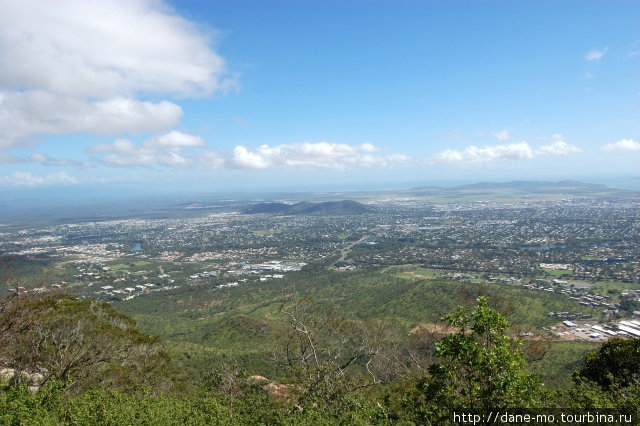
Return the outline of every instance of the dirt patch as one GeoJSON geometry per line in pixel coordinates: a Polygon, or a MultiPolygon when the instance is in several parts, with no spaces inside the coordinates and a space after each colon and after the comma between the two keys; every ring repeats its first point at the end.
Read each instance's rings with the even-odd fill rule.
{"type": "Polygon", "coordinates": [[[408,334],[412,335],[435,334],[440,335],[450,334],[455,333],[459,331],[459,329],[443,323],[442,324],[430,323],[423,323],[415,326],[408,334]]]}
{"type": "Polygon", "coordinates": [[[270,397],[287,399],[290,398],[292,389],[291,390],[291,386],[272,381],[263,376],[255,375],[249,377],[247,381],[250,384],[259,386],[268,393],[270,397]]]}

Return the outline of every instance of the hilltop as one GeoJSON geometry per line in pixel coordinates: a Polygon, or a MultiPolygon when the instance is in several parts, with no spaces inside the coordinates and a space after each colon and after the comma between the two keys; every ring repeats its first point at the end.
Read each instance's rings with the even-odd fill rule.
{"type": "Polygon", "coordinates": [[[243,213],[250,214],[257,214],[261,213],[287,215],[359,215],[370,211],[371,209],[363,204],[352,200],[341,200],[343,201],[315,202],[311,202],[305,201],[293,204],[280,203],[276,202],[272,203],[262,203],[250,205],[243,209],[243,213]]]}

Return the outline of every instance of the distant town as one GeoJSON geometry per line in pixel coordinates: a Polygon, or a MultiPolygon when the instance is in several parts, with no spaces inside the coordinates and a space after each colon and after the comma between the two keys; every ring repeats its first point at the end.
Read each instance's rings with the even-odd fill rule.
{"type": "Polygon", "coordinates": [[[523,200],[491,200],[437,203],[418,197],[381,198],[339,204],[340,214],[331,214],[337,204],[325,205],[293,214],[260,212],[275,208],[261,204],[223,212],[207,212],[170,218],[137,218],[19,227],[7,225],[0,227],[0,253],[49,264],[50,280],[23,291],[36,292],[63,291],[107,301],[127,300],[153,292],[168,291],[184,286],[203,286],[215,292],[238,286],[260,286],[286,279],[288,274],[308,268],[325,268],[337,271],[348,271],[366,268],[403,268],[420,276],[420,271],[431,271],[434,277],[477,284],[519,286],[533,292],[545,292],[576,300],[587,312],[549,312],[548,317],[558,318],[558,327],[546,330],[564,338],[603,339],[617,334],[640,337],[640,219],[640,200],[577,197],[555,199],[523,200]]]}

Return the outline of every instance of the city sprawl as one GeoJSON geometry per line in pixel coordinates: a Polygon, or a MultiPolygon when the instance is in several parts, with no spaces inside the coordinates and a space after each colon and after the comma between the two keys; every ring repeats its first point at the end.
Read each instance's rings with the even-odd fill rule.
{"type": "Polygon", "coordinates": [[[518,286],[531,291],[542,291],[577,300],[585,312],[548,312],[548,316],[564,320],[564,326],[553,330],[566,336],[603,339],[615,333],[593,333],[589,326],[584,331],[571,321],[584,320],[607,324],[617,319],[638,316],[640,292],[640,202],[633,200],[608,200],[573,197],[564,199],[508,202],[486,201],[435,204],[416,198],[373,199],[366,202],[366,212],[361,214],[323,215],[245,214],[246,209],[154,219],[136,218],[16,228],[4,226],[0,235],[0,250],[5,254],[41,261],[51,266],[49,282],[25,291],[38,292],[62,291],[112,302],[141,297],[153,292],[168,291],[185,286],[198,286],[216,290],[239,286],[268,286],[285,279],[290,272],[312,267],[334,272],[389,267],[406,277],[434,277],[473,284],[518,286]]]}

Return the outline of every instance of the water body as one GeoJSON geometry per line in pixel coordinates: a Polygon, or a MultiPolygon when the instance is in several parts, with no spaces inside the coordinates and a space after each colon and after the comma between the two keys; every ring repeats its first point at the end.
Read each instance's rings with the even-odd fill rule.
{"type": "Polygon", "coordinates": [[[133,252],[137,252],[142,251],[142,244],[141,242],[137,242],[133,248],[130,250],[133,252]]]}

